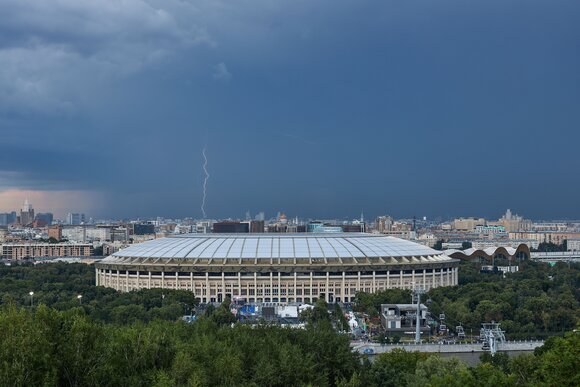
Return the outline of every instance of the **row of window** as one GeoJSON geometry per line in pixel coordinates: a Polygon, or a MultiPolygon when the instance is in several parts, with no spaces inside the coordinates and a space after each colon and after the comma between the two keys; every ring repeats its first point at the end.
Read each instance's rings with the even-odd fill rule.
{"type": "MultiPolygon", "coordinates": [[[[190,277],[192,273],[194,277],[205,277],[207,273],[208,277],[222,277],[222,272],[211,272],[205,273],[199,272],[164,272],[165,277],[175,277],[176,275],[180,277],[190,277]]],[[[270,277],[271,275],[278,278],[278,274],[282,277],[294,277],[294,273],[287,273],[266,272],[262,273],[240,273],[242,277],[253,277],[255,274],[260,277],[270,277]]],[[[415,275],[427,274],[445,272],[450,269],[415,269],[415,275]]],[[[119,270],[117,274],[117,270],[105,269],[102,271],[107,274],[132,275],[137,275],[138,271],[133,271],[119,270]]],[[[390,271],[375,271],[375,276],[381,276],[388,275],[393,276],[400,275],[402,271],[396,270],[392,270],[390,271]]],[[[223,272],[224,277],[238,277],[238,273],[233,272],[223,272]]],[[[313,277],[327,277],[327,272],[314,272],[313,277]]],[[[343,273],[347,276],[358,276],[359,272],[350,271],[343,273]]],[[[329,276],[342,276],[342,272],[328,272],[329,276]]],[[[311,273],[307,272],[296,273],[297,277],[304,276],[310,276],[311,273]]],[[[360,272],[360,276],[372,276],[373,272],[365,271],[367,272],[360,272]]],[[[413,275],[413,270],[403,270],[402,275],[413,275]]],[[[152,276],[161,276],[163,272],[153,271],[155,272],[150,272],[152,276]]],[[[140,275],[147,276],[149,272],[140,272],[140,275]]]]}

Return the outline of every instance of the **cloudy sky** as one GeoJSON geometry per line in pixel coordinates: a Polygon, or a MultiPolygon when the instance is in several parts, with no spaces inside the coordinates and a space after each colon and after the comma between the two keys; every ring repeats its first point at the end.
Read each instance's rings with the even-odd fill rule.
{"type": "Polygon", "coordinates": [[[292,216],[356,217],[363,208],[367,215],[390,214],[397,216],[498,216],[507,208],[533,218],[580,218],[580,160],[578,153],[580,138],[580,3],[576,0],[483,0],[289,1],[85,0],[0,0],[0,211],[13,210],[28,196],[38,211],[83,211],[97,217],[201,216],[203,147],[207,148],[209,177],[206,208],[209,217],[237,217],[263,210],[269,216],[281,210],[292,216]]]}

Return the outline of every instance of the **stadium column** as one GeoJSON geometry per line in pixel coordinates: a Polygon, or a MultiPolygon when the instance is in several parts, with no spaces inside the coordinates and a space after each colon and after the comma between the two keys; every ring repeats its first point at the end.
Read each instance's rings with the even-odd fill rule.
{"type": "Polygon", "coordinates": [[[271,302],[273,299],[273,272],[270,272],[270,279],[269,283],[270,291],[269,290],[270,298],[271,302]]]}
{"type": "Polygon", "coordinates": [[[225,300],[226,296],[227,292],[226,294],[225,276],[225,272],[222,271],[221,291],[222,295],[222,301],[225,300]]]}
{"type": "Polygon", "coordinates": [[[309,289],[309,296],[312,303],[313,297],[313,291],[312,293],[313,287],[313,273],[311,270],[310,274],[309,289]]]}
{"type": "Polygon", "coordinates": [[[100,269],[95,269],[96,275],[95,285],[98,286],[99,286],[99,279],[100,273],[100,269]]]}
{"type": "Polygon", "coordinates": [[[435,288],[436,286],[436,281],[435,276],[436,278],[435,270],[436,269],[432,268],[432,288],[435,288]]]}
{"type": "Polygon", "coordinates": [[[257,279],[257,272],[254,272],[254,297],[256,302],[258,302],[258,296],[257,279]]]}
{"type": "Polygon", "coordinates": [[[293,298],[294,296],[294,301],[296,301],[297,293],[296,295],[297,289],[297,274],[298,273],[294,272],[294,284],[293,289],[294,287],[294,291],[293,298]]]}
{"type": "Polygon", "coordinates": [[[403,283],[403,271],[405,270],[399,270],[399,285],[398,287],[402,289],[404,288],[403,283]]]}
{"type": "Polygon", "coordinates": [[[342,273],[341,290],[341,295],[343,302],[349,302],[345,299],[348,297],[350,297],[350,295],[347,295],[346,290],[345,284],[346,280],[346,273],[343,269],[342,273]]]}
{"type": "Polygon", "coordinates": [[[423,267],[423,279],[422,284],[423,288],[427,288],[426,281],[427,283],[426,278],[426,271],[423,267]]]}
{"type": "Polygon", "coordinates": [[[237,295],[241,297],[242,294],[241,289],[242,291],[241,276],[241,272],[238,272],[237,274],[238,280],[238,284],[237,295]]]}
{"type": "Polygon", "coordinates": [[[387,270],[386,288],[389,289],[390,287],[390,272],[391,271],[387,270]]]}
{"type": "Polygon", "coordinates": [[[444,270],[442,267],[440,270],[440,286],[444,286],[444,270]]]}
{"type": "Polygon", "coordinates": [[[412,284],[415,285],[415,270],[413,267],[412,272],[412,284]]]}
{"type": "Polygon", "coordinates": [[[137,284],[136,289],[140,289],[141,288],[140,279],[140,272],[141,271],[137,270],[137,280],[136,278],[137,284]]]}
{"type": "Polygon", "coordinates": [[[206,292],[205,294],[206,298],[206,302],[209,302],[211,299],[211,295],[209,279],[209,272],[206,272],[205,275],[205,286],[206,292]]]}
{"type": "Polygon", "coordinates": [[[177,270],[175,273],[175,289],[178,289],[179,287],[179,273],[177,270]]]}
{"type": "Polygon", "coordinates": [[[357,273],[357,292],[360,291],[362,291],[361,286],[361,274],[359,270],[357,273]]]}
{"type": "Polygon", "coordinates": [[[446,271],[447,279],[446,279],[448,287],[450,284],[451,286],[451,268],[447,268],[446,271]]]}
{"type": "Polygon", "coordinates": [[[376,273],[373,269],[372,276],[372,280],[371,291],[373,294],[376,290],[376,280],[375,275],[376,273]]]}
{"type": "Polygon", "coordinates": [[[329,292],[330,282],[329,276],[330,274],[327,270],[326,275],[326,283],[325,296],[325,300],[328,304],[330,301],[329,292]]]}
{"type": "Polygon", "coordinates": [[[119,290],[120,292],[120,270],[117,269],[116,282],[116,290],[119,290]]]}
{"type": "Polygon", "coordinates": [[[152,288],[151,287],[151,283],[152,277],[151,271],[149,269],[148,276],[148,289],[152,288]]]}
{"type": "Polygon", "coordinates": [[[125,270],[125,289],[128,293],[129,289],[129,271],[127,270],[125,270]]]}
{"type": "Polygon", "coordinates": [[[190,272],[190,287],[191,291],[195,294],[194,284],[193,273],[194,272],[190,272]]]}
{"type": "Polygon", "coordinates": [[[163,269],[161,272],[161,288],[164,288],[165,286],[165,280],[164,282],[165,273],[163,269]]]}
{"type": "Polygon", "coordinates": [[[281,274],[279,271],[277,274],[277,295],[279,301],[281,298],[281,274]]]}

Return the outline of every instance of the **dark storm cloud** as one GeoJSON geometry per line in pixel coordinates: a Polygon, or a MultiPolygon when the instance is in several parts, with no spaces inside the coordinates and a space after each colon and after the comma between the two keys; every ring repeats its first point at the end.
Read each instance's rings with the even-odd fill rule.
{"type": "Polygon", "coordinates": [[[574,18],[580,7],[573,1],[498,1],[274,2],[166,1],[4,0],[0,18],[0,188],[94,190],[108,197],[108,209],[102,214],[111,216],[200,215],[202,173],[201,149],[207,145],[210,174],[207,209],[210,216],[243,216],[246,210],[317,216],[351,216],[387,212],[397,215],[497,215],[509,206],[532,217],[580,216],[572,194],[579,183],[551,190],[578,170],[579,163],[573,152],[577,141],[580,55],[578,48],[580,29],[574,18]]]}

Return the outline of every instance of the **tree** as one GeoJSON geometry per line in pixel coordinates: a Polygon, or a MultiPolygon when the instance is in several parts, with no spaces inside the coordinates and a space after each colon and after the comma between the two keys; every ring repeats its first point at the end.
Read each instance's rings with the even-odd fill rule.
{"type": "Polygon", "coordinates": [[[237,321],[236,316],[231,312],[230,307],[231,302],[229,298],[225,298],[225,299],[222,303],[219,308],[215,309],[210,315],[210,319],[218,325],[229,325],[237,321]]]}
{"type": "Polygon", "coordinates": [[[571,386],[576,386],[580,385],[580,374],[577,369],[580,369],[580,333],[576,332],[570,332],[563,338],[554,338],[549,345],[549,349],[545,352],[541,354],[541,365],[536,375],[538,379],[548,385],[571,386]]]}
{"type": "Polygon", "coordinates": [[[302,312],[300,317],[302,321],[306,321],[310,325],[316,325],[325,323],[329,324],[331,320],[328,311],[328,306],[324,299],[318,299],[315,304],[313,308],[306,309],[302,312]]]}
{"type": "Polygon", "coordinates": [[[461,386],[466,385],[464,380],[461,384],[456,384],[456,381],[470,377],[468,366],[464,363],[455,358],[445,359],[437,355],[433,355],[423,360],[418,362],[414,374],[409,376],[409,385],[414,386],[420,386],[431,385],[436,386],[440,385],[443,386],[456,385],[461,386]]]}
{"type": "Polygon", "coordinates": [[[415,352],[408,352],[402,349],[394,349],[390,352],[384,353],[378,356],[368,371],[368,382],[373,385],[382,386],[402,386],[407,385],[412,376],[415,374],[418,362],[427,359],[430,355],[425,353],[415,352]]]}

